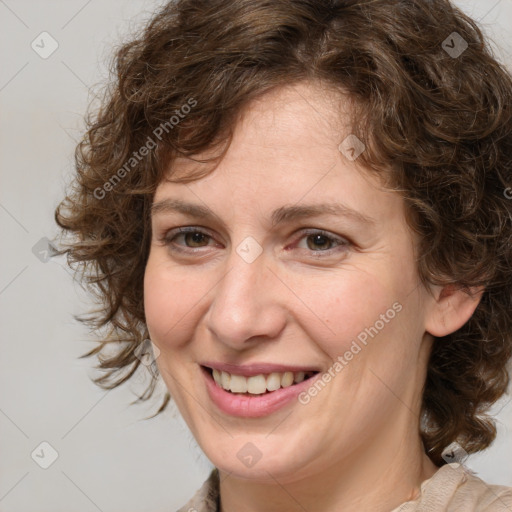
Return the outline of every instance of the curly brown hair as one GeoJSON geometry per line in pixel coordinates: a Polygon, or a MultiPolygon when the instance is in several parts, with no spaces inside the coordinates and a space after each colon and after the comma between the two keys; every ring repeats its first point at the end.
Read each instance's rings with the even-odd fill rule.
{"type": "MultiPolygon", "coordinates": [[[[54,213],[57,224],[73,238],[61,249],[96,296],[100,307],[79,319],[104,332],[96,347],[82,357],[99,354],[100,367],[108,372],[93,381],[108,390],[128,380],[141,364],[135,351],[148,336],[144,312],[143,281],[151,236],[150,209],[154,192],[177,155],[191,157],[207,149],[220,150],[212,162],[219,162],[229,146],[238,115],[250,101],[279,86],[305,80],[326,84],[349,94],[355,106],[351,132],[366,142],[367,148],[359,158],[368,171],[378,173],[392,189],[401,192],[407,205],[407,221],[419,238],[417,269],[423,284],[453,284],[468,291],[470,287],[486,287],[482,299],[468,323],[451,335],[434,339],[423,395],[421,434],[426,452],[436,465],[443,465],[442,450],[455,439],[470,453],[486,448],[496,437],[495,423],[485,412],[506,392],[510,378],[507,366],[512,354],[512,202],[507,192],[512,182],[512,76],[495,58],[477,23],[445,0],[175,0],[160,8],[140,33],[118,49],[114,62],[116,67],[100,107],[88,114],[86,135],[76,150],[76,181],[54,213]],[[115,348],[110,357],[101,357],[104,348],[115,348]]],[[[155,388],[157,374],[139,400],[148,400],[155,388]]],[[[199,179],[205,173],[182,177],[181,183],[199,179]]],[[[170,399],[168,391],[157,414],[165,409],[170,399]]]]}

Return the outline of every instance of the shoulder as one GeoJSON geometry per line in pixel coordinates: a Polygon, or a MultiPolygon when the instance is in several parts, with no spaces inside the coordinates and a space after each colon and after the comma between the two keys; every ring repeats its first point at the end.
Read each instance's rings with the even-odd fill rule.
{"type": "Polygon", "coordinates": [[[475,503],[473,510],[477,512],[512,512],[512,487],[490,484],[486,482],[471,472],[467,472],[466,476],[466,480],[460,490],[460,496],[458,499],[462,505],[466,502],[471,505],[473,499],[475,503]]]}
{"type": "Polygon", "coordinates": [[[416,500],[407,502],[392,512],[512,512],[512,487],[488,484],[468,468],[458,463],[451,463],[443,466],[429,479],[422,483],[420,495],[416,500]]]}
{"type": "Polygon", "coordinates": [[[187,503],[176,512],[218,512],[219,488],[219,476],[217,468],[214,468],[207,479],[201,487],[187,503]]]}

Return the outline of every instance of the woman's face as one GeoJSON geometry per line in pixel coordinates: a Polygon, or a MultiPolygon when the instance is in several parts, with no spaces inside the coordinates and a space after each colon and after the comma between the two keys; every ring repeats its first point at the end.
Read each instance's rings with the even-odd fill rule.
{"type": "MultiPolygon", "coordinates": [[[[419,446],[418,415],[431,335],[424,334],[429,296],[417,277],[413,240],[405,221],[403,198],[381,187],[378,180],[357,166],[357,156],[364,146],[350,135],[343,100],[313,85],[304,83],[275,90],[250,105],[240,120],[227,154],[212,174],[188,184],[161,182],[156,192],[153,205],[151,249],[145,275],[145,310],[151,339],[160,351],[157,362],[161,375],[197,441],[214,465],[237,476],[265,481],[271,476],[283,483],[306,477],[325,468],[341,467],[361,460],[387,461],[409,445],[419,446]],[[216,384],[207,368],[216,368],[221,385],[216,384]]],[[[197,163],[181,159],[173,167],[178,174],[197,168],[197,163]]]]}

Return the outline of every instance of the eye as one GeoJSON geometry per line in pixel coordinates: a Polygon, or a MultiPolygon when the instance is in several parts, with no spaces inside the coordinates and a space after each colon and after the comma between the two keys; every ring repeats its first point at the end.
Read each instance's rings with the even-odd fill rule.
{"type": "Polygon", "coordinates": [[[338,247],[345,248],[351,244],[345,239],[321,230],[311,230],[303,231],[299,242],[305,239],[306,245],[306,249],[318,253],[330,253],[338,247]]]}
{"type": "MultiPolygon", "coordinates": [[[[209,245],[214,245],[209,242],[214,241],[211,235],[196,227],[190,226],[173,229],[164,234],[161,241],[173,251],[193,252],[209,245]]],[[[300,249],[305,249],[318,256],[346,249],[351,244],[348,240],[319,229],[311,229],[300,232],[303,234],[294,245],[300,249]],[[304,240],[307,247],[299,247],[304,240]]]]}
{"type": "Polygon", "coordinates": [[[165,245],[174,245],[173,249],[180,250],[176,246],[183,246],[183,244],[177,242],[177,240],[183,240],[185,243],[184,247],[191,249],[204,247],[208,245],[208,242],[212,237],[206,233],[194,227],[179,228],[172,230],[165,234],[162,241],[163,241],[165,245]]]}

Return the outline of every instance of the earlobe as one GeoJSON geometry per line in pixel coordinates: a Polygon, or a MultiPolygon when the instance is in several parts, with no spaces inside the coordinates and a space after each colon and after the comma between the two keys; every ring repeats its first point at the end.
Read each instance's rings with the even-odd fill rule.
{"type": "Polygon", "coordinates": [[[484,291],[484,287],[462,288],[456,285],[449,285],[434,287],[431,306],[428,317],[426,320],[425,330],[432,335],[436,337],[442,337],[451,334],[463,326],[471,317],[480,301],[484,291]]]}

